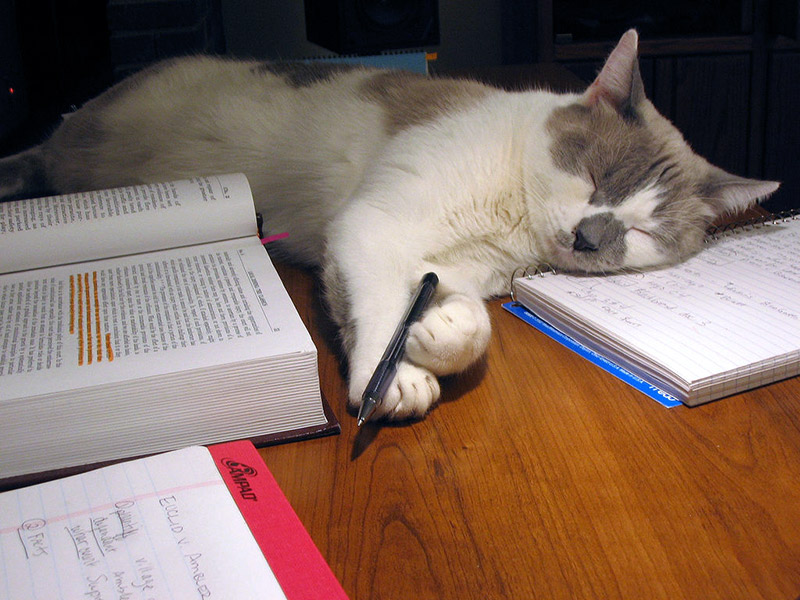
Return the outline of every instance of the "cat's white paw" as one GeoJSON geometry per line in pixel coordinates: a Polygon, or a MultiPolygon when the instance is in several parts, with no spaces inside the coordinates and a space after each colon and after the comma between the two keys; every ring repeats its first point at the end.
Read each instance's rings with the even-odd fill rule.
{"type": "Polygon", "coordinates": [[[437,375],[451,374],[462,371],[482,356],[490,338],[491,326],[487,310],[483,302],[461,294],[447,296],[441,304],[430,307],[424,314],[422,319],[410,328],[406,348],[406,355],[412,362],[425,367],[437,375]]]}
{"type": "MultiPolygon", "coordinates": [[[[440,397],[440,389],[437,377],[428,370],[405,361],[400,361],[396,375],[385,395],[383,402],[377,406],[372,418],[376,419],[399,420],[413,418],[419,418],[425,415],[432,406],[440,397]]],[[[349,398],[350,409],[357,409],[361,403],[361,397],[372,374],[362,375],[354,374],[351,378],[349,398]]]]}

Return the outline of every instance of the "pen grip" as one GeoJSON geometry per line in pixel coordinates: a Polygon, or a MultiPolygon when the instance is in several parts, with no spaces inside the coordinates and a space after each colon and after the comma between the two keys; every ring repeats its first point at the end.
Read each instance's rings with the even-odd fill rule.
{"type": "Polygon", "coordinates": [[[405,345],[409,330],[413,323],[419,319],[426,308],[434,293],[439,278],[433,273],[428,273],[423,278],[410,304],[398,325],[398,326],[380,361],[389,361],[395,363],[399,361],[405,349],[405,345]]]}
{"type": "Polygon", "coordinates": [[[389,386],[395,377],[397,369],[397,361],[384,359],[380,361],[369,382],[366,388],[366,393],[373,397],[376,402],[380,402],[383,398],[389,386]]]}

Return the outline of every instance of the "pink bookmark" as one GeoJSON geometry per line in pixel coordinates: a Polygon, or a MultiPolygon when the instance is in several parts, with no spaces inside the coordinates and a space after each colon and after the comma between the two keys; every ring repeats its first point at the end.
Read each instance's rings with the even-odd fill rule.
{"type": "Polygon", "coordinates": [[[263,246],[264,245],[271,242],[283,239],[289,236],[288,232],[281,233],[259,239],[263,246]]]}

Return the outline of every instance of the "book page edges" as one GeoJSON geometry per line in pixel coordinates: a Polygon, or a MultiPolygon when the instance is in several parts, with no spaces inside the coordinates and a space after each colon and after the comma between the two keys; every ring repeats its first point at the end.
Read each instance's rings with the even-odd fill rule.
{"type": "MultiPolygon", "coordinates": [[[[325,421],[321,424],[262,435],[255,435],[247,439],[256,447],[264,447],[334,435],[338,435],[341,431],[341,427],[337,418],[325,396],[320,394],[325,421]]],[[[0,479],[0,492],[82,473],[98,468],[155,454],[155,452],[135,456],[88,463],[55,469],[48,469],[0,479]]],[[[209,440],[210,444],[223,442],[209,440]]],[[[179,445],[168,450],[179,449],[179,445]]]]}

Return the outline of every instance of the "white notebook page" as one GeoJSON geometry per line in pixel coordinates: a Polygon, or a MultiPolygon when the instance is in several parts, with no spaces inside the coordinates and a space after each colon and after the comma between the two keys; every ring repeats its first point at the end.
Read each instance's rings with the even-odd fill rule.
{"type": "Polygon", "coordinates": [[[146,599],[235,598],[286,599],[217,470],[207,448],[193,447],[122,464],[39,485],[0,494],[0,598],[18,600],[40,600],[110,598],[146,599]]]}

